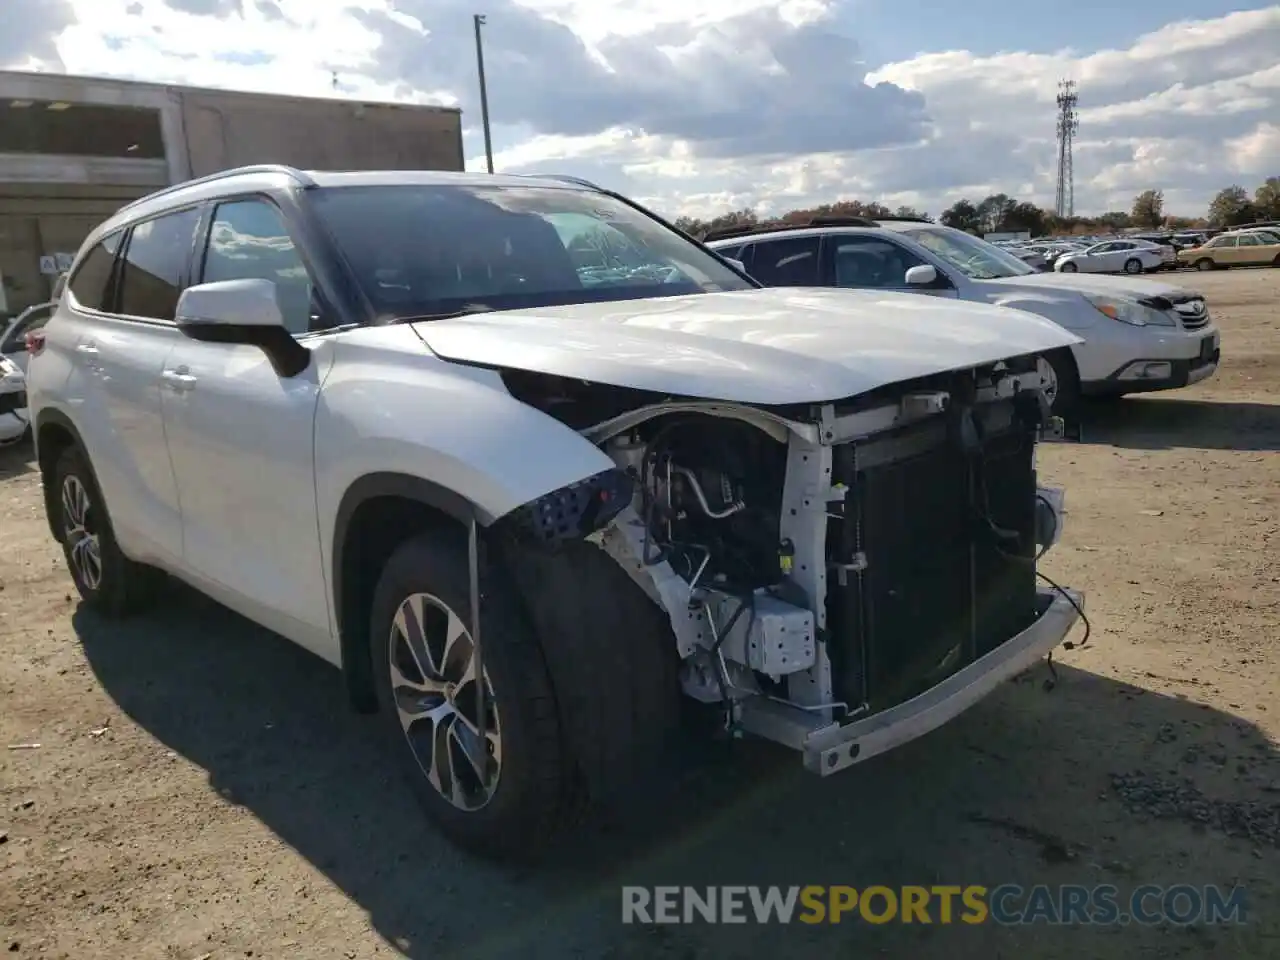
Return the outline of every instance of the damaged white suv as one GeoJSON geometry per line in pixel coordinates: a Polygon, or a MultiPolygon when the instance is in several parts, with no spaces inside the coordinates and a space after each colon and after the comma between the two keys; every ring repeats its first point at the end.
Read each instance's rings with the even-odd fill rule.
{"type": "Polygon", "coordinates": [[[1079,341],[1053,322],[1011,309],[870,291],[767,289],[630,201],[576,180],[427,173],[313,173],[254,166],[179,185],[128,205],[86,239],[55,315],[30,343],[29,398],[49,521],[84,601],[113,616],[138,610],[169,573],[342,668],[356,709],[378,713],[428,813],[453,841],[493,856],[534,855],[578,811],[663,755],[680,731],[681,695],[709,704],[730,730],[791,745],[814,772],[832,773],[936,728],[1059,645],[1081,612],[1078,594],[1038,582],[1036,562],[1060,534],[1062,492],[1037,486],[1034,451],[1048,420],[1035,357],[1079,341]]]}

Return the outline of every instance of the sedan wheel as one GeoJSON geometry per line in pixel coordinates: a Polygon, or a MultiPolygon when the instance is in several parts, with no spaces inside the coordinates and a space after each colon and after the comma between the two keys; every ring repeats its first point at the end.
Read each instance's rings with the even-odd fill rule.
{"type": "Polygon", "coordinates": [[[475,648],[468,630],[456,613],[440,599],[427,593],[414,593],[402,601],[393,620],[388,645],[392,695],[403,733],[424,777],[442,798],[461,811],[476,811],[490,803],[499,781],[502,764],[501,722],[488,672],[484,671],[484,734],[480,730],[475,648]]]}
{"type": "Polygon", "coordinates": [[[1136,258],[1132,258],[1127,260],[1124,266],[1124,271],[1128,274],[1134,275],[1143,273],[1143,267],[1141,262],[1136,258]]]}
{"type": "Polygon", "coordinates": [[[1068,262],[1063,264],[1060,268],[1061,272],[1068,272],[1073,273],[1078,271],[1077,265],[1073,262],[1068,262]]]}

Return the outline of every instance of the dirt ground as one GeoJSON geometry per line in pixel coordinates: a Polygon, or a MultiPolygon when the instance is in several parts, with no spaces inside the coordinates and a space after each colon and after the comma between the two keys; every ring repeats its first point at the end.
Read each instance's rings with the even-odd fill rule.
{"type": "Polygon", "coordinates": [[[1048,575],[1088,592],[1089,644],[1058,655],[1058,685],[1046,692],[1042,667],[1005,687],[948,728],[826,781],[801,772],[798,759],[766,745],[739,744],[691,776],[671,803],[631,826],[592,834],[539,873],[498,869],[461,857],[425,826],[385,757],[370,720],[347,714],[337,673],[298,649],[184,590],[144,619],[113,627],[78,609],[62,559],[47,533],[29,448],[0,452],[0,944],[5,956],[184,960],[236,958],[721,958],[876,956],[1008,958],[1280,957],[1280,269],[1180,277],[1205,291],[1223,334],[1224,364],[1214,380],[1183,391],[1100,406],[1088,412],[1084,444],[1045,446],[1041,473],[1069,489],[1066,539],[1044,562],[1048,575]],[[1245,885],[1250,913],[1244,926],[970,927],[958,925],[622,926],[619,887],[623,884],[1115,884],[1124,893],[1141,884],[1245,885]]]}

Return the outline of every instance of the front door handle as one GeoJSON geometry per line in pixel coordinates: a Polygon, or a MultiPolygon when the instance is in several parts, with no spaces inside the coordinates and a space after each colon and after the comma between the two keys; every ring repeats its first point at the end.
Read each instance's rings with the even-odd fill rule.
{"type": "Polygon", "coordinates": [[[162,380],[172,389],[179,392],[184,392],[193,388],[197,381],[196,377],[188,372],[186,366],[175,369],[162,371],[162,380]]]}

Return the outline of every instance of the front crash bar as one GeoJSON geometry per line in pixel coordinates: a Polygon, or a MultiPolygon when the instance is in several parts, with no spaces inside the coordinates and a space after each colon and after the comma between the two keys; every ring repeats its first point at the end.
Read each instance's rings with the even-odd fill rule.
{"type": "Polygon", "coordinates": [[[1030,668],[1060,644],[1072,628],[1084,607],[1083,595],[1072,590],[1039,592],[1051,598],[1046,610],[1025,630],[918,696],[868,717],[845,724],[832,723],[792,705],[761,697],[742,702],[741,727],[747,731],[801,749],[806,769],[826,776],[888,751],[937,729],[977,703],[1003,682],[1030,668]]]}

